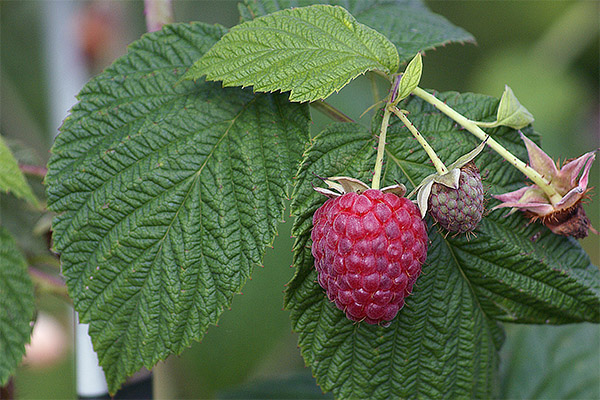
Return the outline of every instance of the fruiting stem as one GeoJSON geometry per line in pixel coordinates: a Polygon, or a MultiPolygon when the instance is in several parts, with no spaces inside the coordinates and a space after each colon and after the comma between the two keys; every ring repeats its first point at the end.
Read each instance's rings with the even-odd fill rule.
{"type": "Polygon", "coordinates": [[[374,170],[374,174],[371,187],[374,189],[379,189],[383,164],[383,161],[385,148],[387,131],[391,114],[389,103],[386,103],[382,120],[379,136],[375,166],[374,170]]]}
{"type": "Polygon", "coordinates": [[[333,120],[340,122],[356,122],[352,119],[339,110],[328,103],[322,100],[318,100],[310,103],[310,105],[333,120]]]}
{"type": "Polygon", "coordinates": [[[449,172],[447,168],[440,159],[432,148],[425,139],[414,126],[404,113],[396,107],[392,107],[391,110],[404,124],[409,130],[428,155],[435,167],[438,174],[443,175],[449,172]]]}
{"type": "Polygon", "coordinates": [[[465,117],[431,94],[422,89],[417,87],[412,93],[434,106],[443,113],[458,123],[475,136],[483,141],[487,140],[487,145],[525,175],[541,189],[542,189],[552,204],[556,205],[562,198],[545,178],[532,168],[511,153],[487,134],[474,122],[465,117]]]}

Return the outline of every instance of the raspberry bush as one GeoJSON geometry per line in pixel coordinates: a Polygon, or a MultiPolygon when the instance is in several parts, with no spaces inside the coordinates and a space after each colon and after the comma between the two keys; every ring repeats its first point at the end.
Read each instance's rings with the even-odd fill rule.
{"type": "MultiPolygon", "coordinates": [[[[531,216],[540,200],[552,212],[567,204],[582,208],[593,151],[568,168],[559,188],[541,172],[549,163],[545,158],[531,157],[531,147],[521,136],[541,142],[531,124],[533,118],[508,87],[500,99],[473,93],[437,92],[420,88],[422,52],[454,42],[474,42],[472,35],[414,1],[394,0],[333,1],[247,0],[238,6],[242,22],[232,29],[201,23],[172,23],[132,43],[127,54],[85,85],[54,143],[45,181],[48,208],[57,214],[53,221],[53,248],[59,255],[68,291],[82,322],[89,322],[91,338],[113,394],[131,374],[185,350],[215,325],[263,259],[265,248],[272,244],[288,198],[294,222],[294,274],[283,295],[302,355],[321,388],[339,398],[489,398],[500,393],[499,353],[504,340],[504,322],[530,324],[600,323],[600,272],[574,238],[557,234],[531,216]],[[365,73],[376,86],[386,87],[368,117],[354,121],[326,100],[365,73]],[[491,196],[519,190],[526,180],[537,201],[526,213],[494,211],[500,202],[492,197],[485,212],[479,169],[491,196]],[[317,111],[334,121],[320,132],[310,132],[317,111]],[[459,193],[454,204],[442,198],[442,191],[459,193]]],[[[0,250],[10,255],[0,261],[0,273],[14,290],[0,296],[10,302],[0,310],[0,384],[4,384],[18,362],[33,313],[31,290],[22,260],[6,232],[0,230],[0,250]],[[20,325],[4,336],[5,320],[20,325]],[[23,308],[19,319],[4,311],[23,308]],[[5,345],[11,343],[10,359],[5,345]]],[[[16,173],[0,171],[0,188],[40,206],[23,181],[1,179],[16,173]]],[[[589,224],[578,230],[582,235],[593,229],[589,224]]],[[[2,146],[1,158],[12,160],[2,146]]]]}

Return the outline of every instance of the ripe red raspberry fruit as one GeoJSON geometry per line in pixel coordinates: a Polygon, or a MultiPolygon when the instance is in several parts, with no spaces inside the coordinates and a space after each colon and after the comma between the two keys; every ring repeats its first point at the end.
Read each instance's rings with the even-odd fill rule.
{"type": "Polygon", "coordinates": [[[484,209],[484,192],[479,170],[472,161],[460,168],[459,186],[456,190],[439,183],[433,184],[429,200],[429,211],[431,215],[442,227],[451,232],[463,233],[472,231],[475,229],[482,217],[484,209]]]}
{"type": "Polygon", "coordinates": [[[426,229],[417,206],[407,199],[391,192],[369,189],[360,193],[352,192],[328,199],[316,212],[313,217],[312,248],[319,284],[324,288],[329,299],[352,320],[387,325],[404,305],[404,300],[411,292],[426,257],[428,239],[426,229]]]}

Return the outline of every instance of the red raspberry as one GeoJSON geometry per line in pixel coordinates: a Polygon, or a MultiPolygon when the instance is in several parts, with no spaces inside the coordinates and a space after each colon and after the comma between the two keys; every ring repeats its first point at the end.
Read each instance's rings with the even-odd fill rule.
{"type": "Polygon", "coordinates": [[[320,285],[324,288],[329,299],[352,320],[387,325],[404,305],[404,300],[411,292],[426,257],[428,239],[426,229],[417,206],[407,199],[392,193],[385,193],[379,190],[369,189],[360,194],[353,192],[329,199],[313,216],[312,249],[320,285]]]}

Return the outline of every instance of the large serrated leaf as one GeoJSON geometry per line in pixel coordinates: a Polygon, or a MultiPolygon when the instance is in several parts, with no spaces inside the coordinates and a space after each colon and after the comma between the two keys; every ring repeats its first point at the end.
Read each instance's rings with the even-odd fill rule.
{"type": "Polygon", "coordinates": [[[289,100],[302,102],[323,99],[343,88],[349,81],[368,71],[380,71],[386,74],[395,73],[399,64],[397,50],[385,37],[372,29],[358,22],[344,8],[325,5],[316,5],[307,7],[284,10],[243,23],[235,27],[194,65],[186,75],[186,79],[196,79],[204,75],[209,80],[223,81],[223,86],[252,86],[256,92],[290,91],[289,100]]]}
{"type": "MultiPolygon", "coordinates": [[[[448,237],[435,226],[429,226],[430,247],[428,257],[414,291],[390,327],[386,328],[351,322],[329,301],[318,283],[310,250],[310,232],[314,211],[326,200],[312,189],[311,184],[319,184],[313,176],[351,176],[367,181],[375,161],[373,133],[355,124],[335,124],[321,133],[307,152],[297,180],[292,210],[297,217],[294,228],[296,274],[286,293],[286,307],[290,309],[294,328],[298,333],[302,353],[321,386],[341,398],[488,398],[497,392],[498,352],[503,336],[498,320],[562,323],[580,321],[598,321],[600,305],[600,273],[575,241],[554,235],[541,225],[530,225],[522,215],[516,214],[506,218],[500,213],[490,213],[476,231],[477,238],[448,237]]],[[[403,104],[413,122],[448,164],[476,146],[476,140],[457,128],[453,122],[419,99],[411,99],[403,104]]],[[[388,131],[387,160],[384,171],[384,185],[397,181],[413,187],[434,170],[427,157],[400,122],[394,120],[388,131]]],[[[485,152],[476,161],[483,171],[491,192],[501,191],[524,181],[519,173],[493,153],[485,152]]],[[[437,95],[468,118],[479,119],[495,115],[498,101],[484,96],[449,93],[437,95]]],[[[503,128],[495,131],[494,136],[520,157],[527,153],[513,130],[503,128]]],[[[374,131],[381,121],[379,116],[373,120],[374,131]]]]}
{"type": "Polygon", "coordinates": [[[35,310],[33,286],[28,274],[26,261],[17,247],[13,238],[4,228],[0,227],[0,386],[5,385],[9,378],[13,374],[20,362],[25,352],[25,344],[29,342],[35,310]]]}
{"type": "Polygon", "coordinates": [[[33,193],[25,178],[20,170],[16,160],[1,135],[0,138],[0,190],[13,193],[16,197],[24,199],[35,206],[39,206],[38,200],[33,193]]]}
{"type": "Polygon", "coordinates": [[[418,52],[430,49],[454,42],[475,42],[474,37],[463,29],[454,25],[443,17],[432,12],[419,0],[246,0],[238,6],[243,20],[249,20],[284,9],[291,7],[301,7],[316,4],[325,4],[338,5],[345,8],[360,22],[374,29],[389,39],[396,47],[399,54],[400,62],[408,61],[418,52]]]}
{"type": "Polygon", "coordinates": [[[60,254],[69,293],[83,322],[90,322],[90,334],[112,392],[131,374],[143,366],[149,367],[173,353],[179,353],[193,341],[201,339],[209,325],[215,323],[250,275],[255,265],[261,264],[265,246],[273,242],[277,221],[282,219],[285,198],[308,136],[308,111],[306,105],[290,104],[283,95],[255,95],[249,90],[221,88],[218,84],[202,82],[178,82],[186,68],[205,53],[224,34],[224,28],[202,24],[174,24],[131,44],[128,54],[84,87],[52,150],[47,181],[49,208],[60,213],[53,224],[55,248],[60,254]]]}

